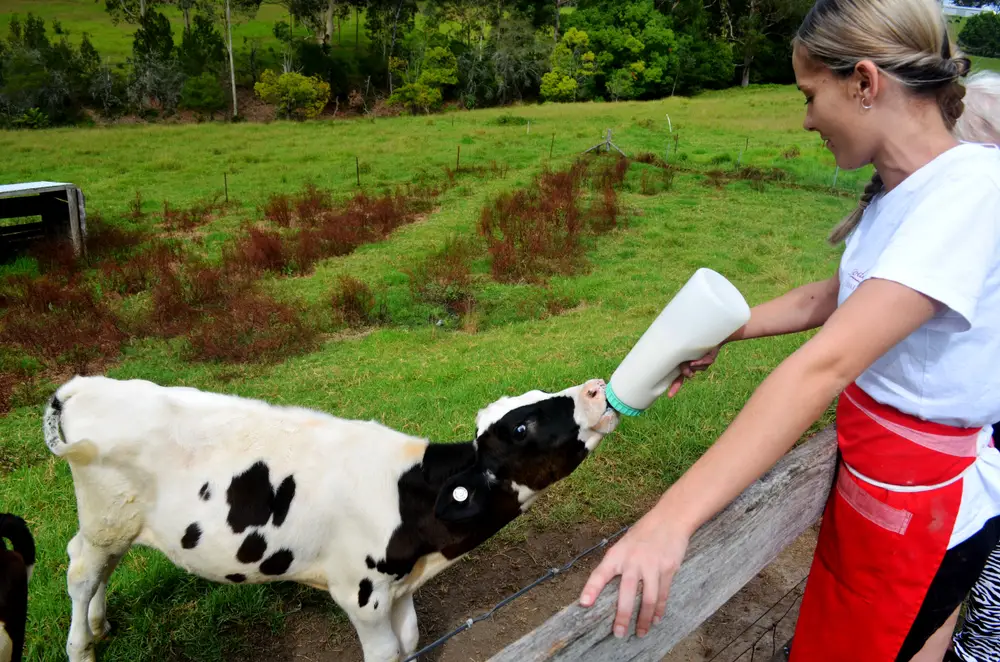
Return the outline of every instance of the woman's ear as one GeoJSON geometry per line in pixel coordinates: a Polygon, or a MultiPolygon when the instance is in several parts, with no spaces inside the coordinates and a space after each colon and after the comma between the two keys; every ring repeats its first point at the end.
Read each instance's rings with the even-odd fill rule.
{"type": "Polygon", "coordinates": [[[855,66],[852,78],[852,95],[856,96],[864,111],[872,108],[880,91],[880,71],[877,65],[870,60],[861,60],[855,66]]]}

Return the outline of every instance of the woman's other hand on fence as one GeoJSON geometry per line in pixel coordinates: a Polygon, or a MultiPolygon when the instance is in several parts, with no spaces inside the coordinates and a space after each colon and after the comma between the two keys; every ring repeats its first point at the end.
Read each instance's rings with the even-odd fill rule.
{"type": "Polygon", "coordinates": [[[616,637],[623,638],[627,633],[640,583],[642,598],[636,626],[636,636],[645,637],[652,622],[662,619],[672,580],[684,557],[690,536],[675,529],[654,509],[641,518],[605,555],[601,563],[591,574],[581,594],[580,603],[583,607],[591,607],[606,585],[617,576],[621,575],[614,631],[616,637]]]}
{"type": "Polygon", "coordinates": [[[723,345],[719,345],[700,358],[680,364],[681,373],[672,383],[667,392],[667,396],[671,398],[677,393],[685,380],[693,377],[695,373],[706,370],[709,366],[713,364],[722,346],[723,345]]]}

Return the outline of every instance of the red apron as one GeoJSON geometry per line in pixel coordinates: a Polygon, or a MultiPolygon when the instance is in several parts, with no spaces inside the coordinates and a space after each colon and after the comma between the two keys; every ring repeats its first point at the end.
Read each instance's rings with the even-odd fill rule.
{"type": "Polygon", "coordinates": [[[948,548],[962,498],[962,474],[976,461],[979,429],[964,429],[920,420],[875,401],[853,383],[840,395],[835,416],[841,458],[836,481],[825,509],[817,547],[808,579],[788,662],[894,662],[948,548]]]}

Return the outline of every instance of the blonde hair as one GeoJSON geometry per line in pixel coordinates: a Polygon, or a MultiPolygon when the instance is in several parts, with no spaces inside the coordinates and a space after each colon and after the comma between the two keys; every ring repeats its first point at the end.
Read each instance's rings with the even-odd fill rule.
{"type": "MultiPolygon", "coordinates": [[[[871,60],[879,69],[905,86],[914,94],[935,98],[947,128],[952,131],[964,108],[965,88],[957,81],[968,72],[970,63],[950,40],[942,10],[935,0],[818,0],[805,17],[794,39],[794,44],[805,49],[810,57],[822,63],[839,76],[850,76],[860,60],[871,60]]],[[[869,203],[885,187],[877,171],[864,191],[857,208],[837,225],[828,240],[837,245],[856,227],[869,203]]]]}
{"type": "Polygon", "coordinates": [[[966,80],[965,110],[959,118],[953,130],[954,135],[961,140],[969,142],[1000,144],[1000,73],[989,71],[981,71],[969,76],[966,80]]]}

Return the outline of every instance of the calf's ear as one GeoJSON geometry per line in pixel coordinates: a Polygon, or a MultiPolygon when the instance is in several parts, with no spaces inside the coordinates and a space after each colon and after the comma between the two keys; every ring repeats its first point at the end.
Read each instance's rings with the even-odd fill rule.
{"type": "Polygon", "coordinates": [[[482,471],[469,470],[453,476],[446,481],[439,492],[435,505],[435,517],[443,522],[458,524],[467,522],[483,514],[487,511],[490,494],[490,483],[482,471]]]}

